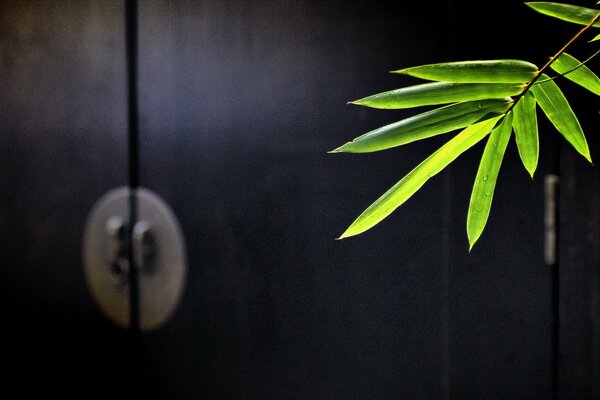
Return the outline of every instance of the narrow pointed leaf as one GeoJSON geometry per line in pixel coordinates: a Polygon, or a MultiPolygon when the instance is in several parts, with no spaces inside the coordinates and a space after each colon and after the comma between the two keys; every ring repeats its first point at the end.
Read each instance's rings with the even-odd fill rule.
{"type": "Polygon", "coordinates": [[[538,70],[537,66],[529,62],[518,60],[480,60],[478,61],[472,61],[454,62],[431,64],[402,69],[391,72],[409,75],[419,78],[437,81],[473,83],[523,83],[531,81],[535,76],[538,70]]]}
{"type": "Polygon", "coordinates": [[[597,35],[593,38],[589,41],[591,42],[595,42],[594,41],[600,40],[600,34],[597,35]]]}
{"type": "MultiPolygon", "coordinates": [[[[600,10],[567,4],[552,2],[527,2],[526,5],[527,5],[539,13],[565,21],[582,25],[588,25],[598,14],[600,10]]],[[[596,22],[593,26],[594,28],[600,27],[600,22],[596,22]]]]}
{"type": "Polygon", "coordinates": [[[484,100],[454,104],[436,109],[387,125],[364,134],[332,151],[334,153],[343,152],[364,153],[384,150],[465,127],[482,119],[495,117],[505,112],[512,103],[511,98],[504,99],[484,100]]]}
{"type": "Polygon", "coordinates": [[[487,135],[501,117],[496,117],[467,127],[435,152],[410,172],[372,204],[359,216],[341,236],[340,239],[360,234],[373,227],[384,219],[407,200],[431,178],[441,171],[461,154],[477,143],[487,135]]]}
{"type": "Polygon", "coordinates": [[[430,105],[436,105],[485,99],[502,98],[519,94],[524,88],[524,84],[506,83],[466,83],[435,82],[411,86],[376,94],[350,103],[359,105],[382,109],[399,109],[430,105]]]}
{"type": "Polygon", "coordinates": [[[470,248],[470,250],[479,238],[484,229],[487,222],[490,211],[498,174],[506,148],[508,144],[512,130],[512,111],[492,130],[484,150],[477,173],[470,201],[467,219],[467,231],[470,248]]]}
{"type": "Polygon", "coordinates": [[[515,137],[518,150],[520,157],[525,168],[533,179],[533,177],[537,167],[539,155],[539,140],[535,98],[531,92],[527,92],[517,103],[513,109],[514,118],[513,119],[513,126],[515,133],[515,137]]]}
{"type": "Polygon", "coordinates": [[[537,102],[549,120],[570,144],[584,157],[591,162],[591,158],[587,142],[578,120],[566,98],[555,82],[549,79],[545,74],[541,78],[544,82],[534,85],[530,88],[537,102]]]}
{"type": "Polygon", "coordinates": [[[597,95],[600,95],[600,80],[596,74],[590,70],[587,66],[582,64],[577,59],[566,53],[564,53],[551,64],[551,68],[559,74],[566,74],[563,76],[597,95]]]}

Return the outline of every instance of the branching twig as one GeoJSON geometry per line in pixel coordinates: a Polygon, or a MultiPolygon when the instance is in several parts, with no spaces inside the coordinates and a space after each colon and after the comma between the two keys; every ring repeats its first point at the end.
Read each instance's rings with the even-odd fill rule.
{"type": "MultiPolygon", "coordinates": [[[[561,55],[578,39],[589,29],[597,22],[600,20],[600,13],[598,13],[590,22],[581,29],[560,48],[539,70],[534,78],[526,85],[524,89],[520,94],[516,96],[513,103],[507,111],[507,113],[511,111],[517,103],[530,89],[541,77],[544,73],[552,64],[561,55]]],[[[589,60],[589,59],[581,63],[583,64],[589,60]]],[[[544,80],[544,82],[548,80],[544,80]]]]}

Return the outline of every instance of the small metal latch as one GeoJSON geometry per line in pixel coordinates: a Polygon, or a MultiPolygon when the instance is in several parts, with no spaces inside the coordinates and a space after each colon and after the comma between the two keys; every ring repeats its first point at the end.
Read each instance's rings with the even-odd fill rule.
{"type": "Polygon", "coordinates": [[[544,180],[545,202],[545,206],[544,223],[545,227],[544,250],[544,260],[547,265],[555,265],[557,261],[557,202],[559,178],[557,175],[551,174],[545,176],[544,180]]]}

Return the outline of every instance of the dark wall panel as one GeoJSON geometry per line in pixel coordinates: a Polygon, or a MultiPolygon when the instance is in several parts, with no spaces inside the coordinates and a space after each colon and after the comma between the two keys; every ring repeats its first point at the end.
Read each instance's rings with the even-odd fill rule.
{"type": "Polygon", "coordinates": [[[6,369],[2,380],[4,390],[17,396],[58,396],[62,398],[115,398],[125,376],[120,365],[125,336],[102,316],[88,294],[81,261],[81,242],[85,220],[94,202],[108,189],[126,183],[127,163],[123,33],[123,11],[120,1],[1,1],[0,6],[0,157],[2,164],[0,175],[0,246],[3,274],[0,285],[3,330],[2,363],[6,369]]]}

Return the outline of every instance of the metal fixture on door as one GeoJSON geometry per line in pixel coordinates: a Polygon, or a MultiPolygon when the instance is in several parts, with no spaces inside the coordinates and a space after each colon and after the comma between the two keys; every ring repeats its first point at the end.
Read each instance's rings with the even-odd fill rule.
{"type": "Polygon", "coordinates": [[[156,194],[144,188],[131,189],[127,187],[119,187],[108,192],[96,202],[87,220],[83,240],[83,260],[86,279],[93,298],[105,315],[119,326],[129,328],[131,323],[130,306],[130,262],[128,256],[130,246],[133,253],[134,266],[137,270],[139,301],[139,328],[143,331],[154,330],[165,324],[176,310],[184,289],[187,272],[186,253],[184,239],[176,217],[166,203],[156,194]],[[132,195],[136,196],[137,206],[137,221],[133,227],[129,227],[129,202],[132,195]]]}
{"type": "Polygon", "coordinates": [[[551,266],[556,264],[557,258],[557,201],[559,178],[556,174],[549,174],[544,177],[545,205],[544,216],[545,236],[544,241],[545,245],[544,252],[544,259],[546,264],[551,266]]]}

